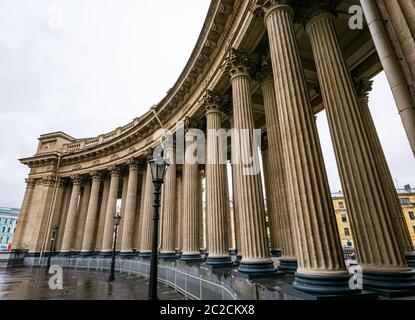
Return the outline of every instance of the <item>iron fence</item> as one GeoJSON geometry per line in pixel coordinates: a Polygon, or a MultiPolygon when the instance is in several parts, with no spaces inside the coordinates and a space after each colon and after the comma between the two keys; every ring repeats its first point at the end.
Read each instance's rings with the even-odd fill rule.
{"type": "MultiPolygon", "coordinates": [[[[173,265],[160,262],[158,266],[158,280],[168,286],[184,295],[186,299],[197,300],[238,300],[237,295],[224,280],[212,279],[204,278],[202,275],[192,274],[173,265]]],[[[68,257],[52,257],[51,261],[51,265],[58,265],[64,268],[99,271],[109,271],[112,259],[95,257],[88,258],[68,257]]],[[[147,279],[149,278],[150,263],[146,260],[132,259],[117,259],[115,266],[116,272],[131,275],[135,275],[147,279]]],[[[34,267],[46,266],[47,260],[46,256],[41,258],[34,258],[31,265],[34,267]]]]}

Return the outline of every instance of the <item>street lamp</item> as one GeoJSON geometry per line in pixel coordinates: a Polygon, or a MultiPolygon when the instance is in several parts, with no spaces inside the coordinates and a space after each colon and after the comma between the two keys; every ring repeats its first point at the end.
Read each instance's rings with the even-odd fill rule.
{"type": "Polygon", "coordinates": [[[161,187],[164,182],[165,173],[170,164],[169,161],[161,157],[148,160],[148,163],[150,167],[152,177],[152,181],[155,187],[153,209],[154,207],[153,218],[153,224],[152,247],[151,257],[150,274],[149,285],[148,300],[158,300],[157,295],[157,271],[158,249],[158,231],[159,215],[160,201],[161,187]]]}
{"type": "Polygon", "coordinates": [[[113,239],[112,258],[110,271],[109,280],[110,281],[114,281],[115,279],[115,265],[116,247],[118,231],[118,228],[120,224],[120,222],[122,218],[119,214],[120,213],[116,213],[114,217],[114,222],[113,239]]]}
{"type": "Polygon", "coordinates": [[[54,249],[54,244],[58,227],[55,223],[51,228],[52,233],[51,240],[50,248],[47,263],[47,269],[46,267],[47,273],[50,268],[51,261],[51,257],[53,253],[54,249]]]}

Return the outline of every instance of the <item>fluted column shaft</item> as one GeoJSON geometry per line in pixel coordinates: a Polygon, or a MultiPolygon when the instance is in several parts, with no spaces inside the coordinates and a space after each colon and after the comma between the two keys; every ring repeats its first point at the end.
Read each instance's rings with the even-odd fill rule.
{"type": "Polygon", "coordinates": [[[145,195],[143,205],[142,218],[142,222],[140,228],[141,232],[140,243],[140,256],[145,257],[150,256],[152,247],[152,202],[154,189],[154,185],[152,179],[151,171],[148,164],[145,175],[145,195]]]}
{"type": "Polygon", "coordinates": [[[111,179],[108,177],[104,179],[102,197],[101,197],[99,213],[98,225],[97,225],[95,241],[95,251],[99,253],[102,249],[103,237],[105,226],[106,212],[108,201],[109,194],[110,184],[111,179]]]}
{"type": "MultiPolygon", "coordinates": [[[[284,5],[274,5],[267,12],[265,18],[270,43],[275,89],[278,93],[277,98],[278,111],[282,137],[284,160],[286,164],[286,178],[288,189],[288,198],[298,249],[298,275],[339,276],[347,275],[330,193],[322,155],[318,143],[313,116],[304,73],[293,27],[293,12],[290,6],[284,5]]],[[[347,278],[344,284],[339,290],[345,289],[347,278]]],[[[304,289],[302,285],[297,284],[297,288],[304,289]]],[[[296,280],[302,281],[297,275],[296,280]]]]}
{"type": "Polygon", "coordinates": [[[124,213],[124,220],[123,231],[121,241],[121,254],[133,254],[133,243],[134,227],[136,211],[137,201],[138,177],[138,165],[134,162],[130,164],[129,169],[129,173],[127,191],[126,201],[124,213]]]}
{"type": "Polygon", "coordinates": [[[77,177],[73,179],[73,183],[72,192],[70,200],[65,227],[64,233],[61,250],[62,253],[66,253],[71,251],[74,238],[76,231],[75,227],[76,223],[77,217],[78,204],[80,195],[81,187],[81,180],[77,177]]]}
{"type": "Polygon", "coordinates": [[[99,195],[102,177],[99,173],[94,172],[92,175],[92,184],[89,205],[88,204],[87,216],[84,235],[83,237],[82,248],[81,253],[85,254],[89,254],[93,249],[93,241],[95,236],[95,232],[97,221],[98,207],[99,199],[99,195]]]}
{"type": "Polygon", "coordinates": [[[364,271],[398,271],[409,270],[395,232],[394,232],[390,208],[387,203],[388,199],[383,192],[381,177],[376,165],[368,137],[359,109],[359,104],[351,76],[346,66],[338,41],[333,21],[334,16],[329,13],[324,13],[313,17],[307,24],[306,30],[310,37],[315,58],[324,101],[332,135],[343,188],[349,209],[351,224],[353,230],[359,262],[364,271]]]}
{"type": "Polygon", "coordinates": [[[34,179],[26,179],[26,183],[27,185],[23,200],[22,205],[16,227],[16,230],[14,234],[12,249],[26,249],[22,247],[23,241],[23,237],[25,232],[27,219],[28,214],[32,198],[33,193],[36,183],[34,179]]]}
{"type": "MultiPolygon", "coordinates": [[[[199,196],[199,167],[197,163],[194,163],[188,159],[192,156],[186,156],[183,172],[183,232],[183,251],[181,260],[186,261],[197,261],[201,259],[199,244],[199,225],[200,213],[199,206],[200,202],[198,198],[199,196]]],[[[186,153],[195,141],[195,137],[186,135],[186,153]]]]}
{"type": "Polygon", "coordinates": [[[372,86],[372,82],[363,80],[362,83],[358,84],[358,96],[360,104],[359,110],[374,158],[379,175],[382,181],[380,186],[383,188],[389,210],[392,216],[392,222],[399,240],[404,252],[408,256],[414,256],[414,248],[407,226],[404,214],[400,202],[399,197],[396,191],[394,184],[385,155],[383,151],[377,131],[371,115],[368,103],[368,95],[372,86]]]}
{"type": "Polygon", "coordinates": [[[282,141],[276,96],[274,80],[272,78],[266,78],[262,83],[262,90],[264,98],[264,105],[266,117],[267,134],[268,138],[269,182],[270,194],[272,205],[272,209],[276,212],[272,212],[274,223],[278,229],[270,232],[280,232],[281,245],[283,257],[279,260],[296,260],[296,252],[295,244],[296,240],[293,233],[293,225],[290,213],[287,192],[287,184],[285,176],[286,172],[284,158],[282,141]]]}
{"type": "Polygon", "coordinates": [[[209,250],[209,255],[206,262],[208,264],[214,264],[217,262],[230,264],[231,260],[229,254],[228,238],[227,227],[229,212],[228,182],[227,175],[227,165],[220,163],[220,145],[217,136],[217,130],[221,129],[221,113],[217,106],[210,103],[207,107],[206,119],[207,117],[207,143],[206,166],[206,209],[208,236],[207,246],[209,250]]]}
{"type": "Polygon", "coordinates": [[[270,230],[271,251],[271,255],[282,252],[282,242],[281,233],[282,229],[280,223],[279,218],[277,215],[277,211],[275,208],[276,204],[275,202],[276,198],[273,198],[273,193],[272,186],[273,184],[270,167],[269,150],[263,150],[262,153],[263,166],[264,182],[265,189],[268,224],[270,230]]]}
{"type": "Polygon", "coordinates": [[[232,50],[228,58],[232,88],[234,123],[234,134],[239,137],[232,140],[232,148],[236,148],[235,170],[239,196],[238,199],[238,209],[242,250],[243,255],[239,268],[239,272],[248,274],[255,273],[269,273],[274,272],[273,262],[270,257],[267,238],[266,219],[261,179],[259,167],[259,156],[257,146],[254,141],[254,131],[255,127],[253,115],[251,91],[251,80],[249,75],[246,56],[242,53],[232,50]],[[253,162],[247,163],[248,156],[253,162]]]}
{"type": "Polygon", "coordinates": [[[105,222],[102,247],[101,253],[106,254],[110,253],[112,250],[113,235],[114,217],[116,213],[116,208],[118,196],[120,175],[120,172],[118,168],[111,169],[111,179],[107,207],[105,217],[105,222]]]}
{"type": "Polygon", "coordinates": [[[177,178],[176,185],[176,208],[177,208],[176,212],[177,218],[176,231],[175,236],[176,234],[176,249],[180,251],[182,251],[183,243],[183,191],[182,180],[182,176],[181,176],[177,178]]]}
{"type": "Polygon", "coordinates": [[[166,154],[165,157],[170,161],[170,165],[166,173],[163,193],[164,195],[163,213],[161,222],[163,231],[161,236],[160,258],[176,258],[175,247],[175,235],[176,213],[177,208],[176,205],[176,167],[173,147],[169,147],[165,150],[166,154]]]}
{"type": "Polygon", "coordinates": [[[83,240],[86,223],[89,204],[92,184],[91,180],[84,182],[84,186],[83,191],[81,197],[78,218],[78,222],[75,242],[74,246],[74,250],[78,253],[81,251],[83,240]]]}

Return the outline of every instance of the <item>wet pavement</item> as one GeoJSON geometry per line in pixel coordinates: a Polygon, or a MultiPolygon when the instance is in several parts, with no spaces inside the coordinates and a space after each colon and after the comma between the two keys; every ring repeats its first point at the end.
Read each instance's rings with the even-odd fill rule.
{"type": "MultiPolygon", "coordinates": [[[[46,273],[45,269],[33,268],[14,268],[16,269],[0,270],[0,300],[147,300],[148,281],[133,275],[130,276],[126,275],[116,274],[116,280],[112,282],[108,282],[108,273],[104,272],[95,272],[79,270],[63,269],[63,290],[58,289],[52,290],[49,285],[50,278],[53,276],[46,273]]],[[[159,283],[158,290],[160,300],[184,300],[183,296],[175,291],[171,288],[159,283]]]]}

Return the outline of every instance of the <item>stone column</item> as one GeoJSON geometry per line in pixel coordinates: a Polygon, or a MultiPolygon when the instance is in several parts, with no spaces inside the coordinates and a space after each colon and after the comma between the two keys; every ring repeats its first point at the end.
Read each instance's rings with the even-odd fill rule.
{"type": "Polygon", "coordinates": [[[138,163],[134,160],[129,161],[129,174],[128,181],[127,194],[123,219],[124,219],[123,231],[121,239],[121,255],[125,257],[129,257],[133,256],[133,239],[137,200],[138,176],[138,163]]]}
{"type": "Polygon", "coordinates": [[[176,186],[176,205],[177,209],[176,214],[177,214],[176,235],[176,251],[181,254],[183,246],[183,194],[182,177],[180,171],[180,176],[177,177],[176,186]]]}
{"type": "Polygon", "coordinates": [[[81,256],[88,256],[92,254],[93,248],[93,242],[95,235],[95,231],[97,223],[98,206],[99,200],[99,195],[102,178],[102,176],[100,172],[95,171],[90,173],[92,180],[92,184],[89,205],[88,204],[87,216],[84,235],[82,245],[81,256]]]}
{"type": "Polygon", "coordinates": [[[330,8],[321,8],[316,14],[311,6],[313,14],[307,15],[306,32],[310,37],[315,58],[324,103],[332,136],[343,189],[348,207],[359,263],[363,270],[363,281],[366,288],[386,289],[399,288],[405,288],[405,283],[395,283],[397,273],[404,277],[404,272],[408,274],[408,288],[415,287],[415,282],[407,264],[392,223],[393,217],[387,202],[391,199],[385,194],[382,185],[383,180],[380,176],[381,172],[378,170],[365,127],[359,110],[360,108],[353,82],[343,57],[338,41],[330,8]]]}
{"type": "Polygon", "coordinates": [[[232,48],[227,60],[226,66],[231,78],[233,101],[234,125],[234,136],[238,137],[232,141],[232,148],[236,148],[237,161],[236,166],[236,170],[237,180],[239,184],[238,189],[239,194],[238,202],[239,220],[241,231],[241,235],[243,256],[238,269],[239,275],[248,277],[275,276],[277,273],[270,255],[267,240],[266,218],[260,173],[257,147],[254,141],[254,131],[255,127],[253,115],[251,91],[251,81],[249,73],[249,60],[246,55],[232,48]],[[254,158],[253,163],[247,163],[246,159],[250,157],[254,158]]]}
{"type": "MultiPolygon", "coordinates": [[[[411,146],[413,152],[415,157],[415,104],[410,92],[407,81],[392,46],[391,42],[385,29],[385,27],[375,0],[360,0],[366,19],[384,71],[388,80],[396,103],[400,114],[401,119],[411,146]]],[[[413,48],[409,49],[413,52],[413,48]]]]}
{"type": "Polygon", "coordinates": [[[117,202],[119,185],[120,175],[120,167],[112,167],[108,170],[111,172],[111,179],[109,193],[108,202],[105,215],[105,222],[101,255],[103,256],[107,256],[111,255],[112,251],[113,231],[114,221],[114,217],[116,213],[116,206],[117,202]]]}
{"type": "MultiPolygon", "coordinates": [[[[242,254],[241,232],[239,220],[240,215],[239,214],[238,205],[240,201],[239,196],[238,188],[239,184],[237,180],[237,164],[232,160],[232,185],[233,193],[232,197],[233,213],[235,225],[236,250],[237,257],[236,262],[238,263],[242,260],[243,252],[242,254]]],[[[233,154],[236,153],[236,148],[232,148],[231,153],[232,151],[232,159],[235,159],[238,157],[233,154]]]]}
{"type": "Polygon", "coordinates": [[[61,251],[63,238],[64,237],[65,227],[70,201],[71,196],[72,192],[72,186],[68,183],[67,182],[64,191],[64,195],[62,203],[60,219],[59,220],[58,228],[57,237],[55,241],[56,245],[55,244],[56,252],[60,252],[61,251]]]}
{"type": "Polygon", "coordinates": [[[204,190],[203,181],[205,177],[205,173],[204,170],[200,170],[199,173],[198,195],[198,207],[199,213],[198,217],[199,227],[199,249],[202,253],[204,251],[208,253],[207,242],[206,243],[207,235],[207,230],[206,217],[203,206],[204,206],[203,202],[203,198],[204,190]]]}
{"type": "Polygon", "coordinates": [[[206,208],[207,228],[208,232],[207,239],[207,245],[209,254],[206,260],[206,265],[214,267],[232,267],[232,262],[229,253],[228,239],[227,226],[229,211],[228,186],[226,156],[226,146],[222,144],[221,138],[218,134],[222,128],[221,124],[222,110],[224,103],[219,95],[208,90],[203,97],[203,105],[206,110],[207,126],[207,140],[206,165],[206,208]],[[224,156],[221,152],[225,152],[224,156]]]}
{"type": "Polygon", "coordinates": [[[73,184],[71,197],[69,206],[67,216],[64,233],[60,254],[64,256],[71,253],[73,243],[76,232],[75,226],[76,226],[79,201],[81,189],[81,180],[79,176],[72,176],[71,179],[73,184]]]}
{"type": "Polygon", "coordinates": [[[26,185],[27,185],[22,204],[18,220],[17,219],[16,229],[13,240],[12,249],[28,249],[22,246],[23,242],[23,236],[25,233],[27,222],[27,217],[29,213],[29,209],[31,204],[33,192],[36,184],[36,180],[32,178],[25,179],[26,185]]]}
{"type": "Polygon", "coordinates": [[[266,142],[262,142],[262,155],[263,167],[264,183],[266,199],[266,209],[268,220],[269,231],[270,235],[271,249],[271,256],[276,257],[281,257],[282,253],[282,245],[281,233],[282,229],[280,225],[279,217],[277,215],[276,204],[277,206],[276,200],[273,196],[273,191],[272,186],[273,182],[270,169],[271,163],[270,165],[269,152],[268,147],[263,144],[266,142]]]}
{"type": "Polygon", "coordinates": [[[102,195],[100,203],[99,216],[98,225],[97,225],[95,241],[95,254],[96,254],[100,253],[102,249],[103,237],[105,225],[105,218],[109,195],[110,183],[110,177],[109,177],[104,178],[104,179],[102,195]]]}
{"type": "Polygon", "coordinates": [[[153,201],[154,185],[152,179],[151,171],[147,163],[147,168],[145,172],[145,194],[143,202],[142,218],[142,222],[140,228],[141,233],[140,242],[140,250],[139,257],[147,258],[151,256],[152,244],[152,227],[153,219],[152,221],[153,211],[153,206],[152,208],[153,201]]]}
{"type": "Polygon", "coordinates": [[[400,243],[405,254],[408,265],[413,268],[415,267],[415,254],[413,244],[407,226],[405,218],[400,202],[386,158],[382,148],[376,128],[371,115],[368,103],[369,101],[369,92],[371,91],[373,82],[366,79],[355,82],[357,90],[360,106],[359,110],[368,138],[370,147],[371,147],[378,172],[379,170],[381,181],[381,186],[387,199],[387,204],[392,217],[392,222],[400,243]]]}
{"type": "Polygon", "coordinates": [[[283,144],[283,151],[286,168],[287,193],[297,246],[298,269],[295,277],[294,288],[305,292],[321,294],[346,294],[352,291],[348,284],[350,277],[346,268],[340,241],[327,177],[313,117],[312,109],[293,24],[293,9],[288,5],[289,1],[276,1],[252,8],[257,12],[265,14],[265,21],[268,32],[275,88],[277,101],[279,120],[283,144]]]}
{"type": "Polygon", "coordinates": [[[143,215],[145,203],[146,188],[147,178],[147,163],[143,163],[145,164],[140,164],[140,169],[141,167],[143,168],[142,172],[141,191],[140,204],[137,212],[138,214],[136,221],[135,228],[135,250],[137,255],[140,251],[141,243],[141,227],[143,223],[143,215]]]}
{"type": "Polygon", "coordinates": [[[278,229],[271,231],[279,234],[282,251],[282,257],[279,258],[280,263],[278,268],[284,271],[293,272],[298,268],[295,247],[296,240],[293,233],[293,223],[290,214],[287,192],[288,185],[285,177],[286,171],[284,159],[281,132],[275,88],[271,66],[267,61],[263,61],[262,64],[261,76],[264,101],[268,142],[268,163],[269,173],[266,178],[268,177],[271,202],[272,225],[278,229]]]}
{"type": "Polygon", "coordinates": [[[128,190],[128,186],[129,174],[126,172],[124,172],[123,177],[122,187],[121,194],[121,200],[120,215],[122,218],[120,222],[120,224],[118,228],[118,236],[116,246],[116,251],[117,253],[121,252],[122,238],[124,232],[125,216],[126,202],[128,190]]]}
{"type": "Polygon", "coordinates": [[[85,181],[83,191],[81,198],[78,217],[78,222],[74,248],[75,253],[78,254],[81,252],[84,235],[85,228],[86,224],[88,210],[92,184],[92,180],[87,180],[89,181],[85,181]]]}
{"type": "Polygon", "coordinates": [[[189,151],[194,143],[196,143],[196,138],[188,133],[186,136],[186,154],[183,172],[183,227],[183,252],[180,260],[191,263],[194,262],[198,262],[202,261],[199,245],[199,225],[200,213],[199,206],[200,202],[198,198],[199,196],[199,164],[193,159],[192,155],[189,151]]]}
{"type": "Polygon", "coordinates": [[[176,168],[173,143],[171,141],[171,145],[167,146],[165,152],[165,157],[170,161],[170,165],[166,173],[163,193],[164,197],[163,211],[161,225],[162,223],[162,228],[160,254],[161,259],[176,259],[175,244],[175,226],[177,223],[176,216],[177,218],[176,195],[176,168]]]}

